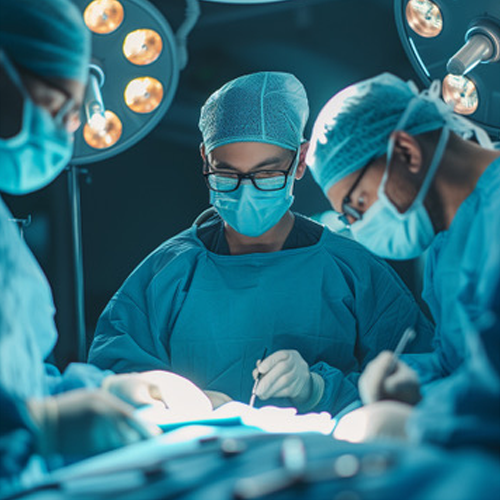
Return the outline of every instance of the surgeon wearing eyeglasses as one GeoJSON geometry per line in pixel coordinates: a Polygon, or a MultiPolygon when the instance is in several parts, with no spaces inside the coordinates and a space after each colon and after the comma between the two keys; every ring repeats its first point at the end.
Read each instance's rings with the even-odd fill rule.
{"type": "MultiPolygon", "coordinates": [[[[399,361],[389,352],[382,353],[368,365],[360,380],[360,392],[365,405],[372,436],[386,433],[453,446],[478,443],[498,449],[500,435],[499,416],[500,386],[499,337],[494,314],[490,309],[498,287],[498,264],[500,233],[499,212],[500,152],[494,148],[486,132],[471,121],[457,114],[441,99],[439,81],[420,93],[415,85],[387,72],[352,85],[333,96],[324,107],[315,123],[307,161],[315,179],[356,240],[380,257],[403,260],[418,257],[427,249],[423,296],[436,323],[435,349],[427,354],[403,355],[399,361]]],[[[364,413],[360,410],[343,421],[353,421],[364,413]]]]}
{"type": "Polygon", "coordinates": [[[303,86],[291,73],[261,72],[235,78],[213,93],[202,107],[199,125],[203,141],[201,146],[202,172],[207,185],[212,209],[201,215],[192,227],[163,243],[135,269],[109,303],[99,321],[89,359],[98,366],[120,372],[162,368],[185,376],[207,392],[216,406],[230,400],[249,402],[255,378],[261,374],[257,391],[258,405],[295,406],[300,412],[326,410],[334,414],[358,399],[357,382],[361,369],[383,348],[396,345],[403,328],[414,324],[421,335],[413,347],[417,351],[428,349],[431,328],[402,282],[389,266],[357,244],[290,210],[295,182],[304,176],[307,145],[303,135],[308,115],[308,100],[303,86]]]}

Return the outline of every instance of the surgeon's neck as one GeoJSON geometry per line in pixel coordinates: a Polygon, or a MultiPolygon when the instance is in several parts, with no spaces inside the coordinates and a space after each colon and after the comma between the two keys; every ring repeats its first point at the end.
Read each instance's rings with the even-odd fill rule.
{"type": "Polygon", "coordinates": [[[491,163],[500,156],[500,152],[484,148],[474,142],[450,136],[452,147],[448,147],[435,178],[434,187],[439,196],[442,214],[442,227],[437,229],[448,229],[452,223],[460,206],[475,189],[479,179],[491,163]]]}
{"type": "Polygon", "coordinates": [[[280,221],[268,231],[260,236],[256,237],[248,237],[237,232],[225,223],[225,234],[231,255],[238,255],[254,253],[267,253],[281,251],[285,242],[293,227],[295,218],[291,211],[287,211],[280,221]]]}

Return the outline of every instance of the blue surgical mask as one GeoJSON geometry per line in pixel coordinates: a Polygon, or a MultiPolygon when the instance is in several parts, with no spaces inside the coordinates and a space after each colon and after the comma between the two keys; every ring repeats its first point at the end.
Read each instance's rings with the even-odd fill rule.
{"type": "MultiPolygon", "coordinates": [[[[354,223],[351,227],[351,231],[355,239],[380,257],[398,260],[402,260],[414,258],[422,254],[428,247],[434,239],[435,233],[430,217],[424,205],[425,198],[445,150],[449,135],[449,128],[444,125],[430,165],[418,194],[409,209],[402,214],[387,196],[385,191],[393,149],[393,143],[389,143],[386,169],[378,190],[378,199],[366,212],[361,220],[354,223]]],[[[405,113],[396,129],[401,129],[410,113],[405,113]]]]}
{"type": "Polygon", "coordinates": [[[289,174],[284,188],[276,191],[260,191],[249,181],[243,181],[236,191],[228,192],[222,192],[210,191],[210,201],[224,221],[236,231],[241,234],[251,237],[257,237],[265,233],[277,224],[285,214],[292,204],[294,199],[293,192],[295,173],[298,163],[299,155],[297,155],[296,163],[289,174]]]}
{"type": "Polygon", "coordinates": [[[4,65],[8,74],[24,96],[24,101],[22,121],[22,128],[16,136],[6,139],[0,138],[0,190],[10,194],[25,194],[40,189],[55,179],[66,166],[71,159],[73,148],[72,136],[43,108],[35,104],[28,95],[15,68],[4,55],[0,60],[4,65]]]}

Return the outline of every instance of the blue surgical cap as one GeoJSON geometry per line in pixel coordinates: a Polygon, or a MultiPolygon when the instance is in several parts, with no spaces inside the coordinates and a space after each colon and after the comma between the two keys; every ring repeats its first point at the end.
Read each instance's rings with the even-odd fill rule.
{"type": "Polygon", "coordinates": [[[288,149],[297,150],[303,140],[303,134],[309,113],[308,101],[304,87],[296,77],[288,73],[276,72],[260,72],[237,78],[227,83],[211,95],[201,109],[199,125],[206,151],[208,154],[215,148],[226,144],[238,142],[260,142],[272,144],[288,149]]]}
{"type": "Polygon", "coordinates": [[[463,130],[465,120],[461,123],[451,120],[452,110],[441,99],[431,100],[422,97],[413,82],[406,82],[388,72],[350,86],[338,93],[325,105],[314,124],[310,147],[306,159],[308,165],[315,180],[326,194],[329,188],[348,175],[362,168],[374,159],[382,156],[387,152],[389,138],[412,99],[418,99],[403,129],[413,135],[419,134],[441,128],[447,123],[452,130],[463,130]]]}
{"type": "Polygon", "coordinates": [[[0,48],[6,52],[10,59],[19,65],[41,76],[66,78],[85,82],[87,77],[89,59],[90,55],[90,33],[84,24],[82,16],[75,4],[68,0],[0,0],[0,48]]]}

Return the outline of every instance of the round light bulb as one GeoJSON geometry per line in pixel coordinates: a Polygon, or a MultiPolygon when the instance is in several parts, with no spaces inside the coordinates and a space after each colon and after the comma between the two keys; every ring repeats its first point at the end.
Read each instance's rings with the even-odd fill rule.
{"type": "Polygon", "coordinates": [[[104,131],[106,127],[107,121],[105,116],[99,113],[95,113],[88,122],[89,126],[95,131],[99,133],[104,131]]]}
{"type": "Polygon", "coordinates": [[[128,34],[125,38],[123,46],[123,51],[126,58],[132,63],[138,65],[147,65],[155,61],[161,53],[163,46],[162,38],[156,31],[149,29],[139,29],[128,34]]]}
{"type": "Polygon", "coordinates": [[[129,82],[125,90],[124,95],[125,101],[128,107],[135,112],[140,113],[148,113],[154,111],[160,104],[163,98],[163,86],[157,79],[150,77],[140,77],[129,82]]]}
{"type": "Polygon", "coordinates": [[[111,111],[107,110],[105,112],[105,122],[103,127],[101,115],[96,114],[91,118],[90,122],[86,123],[84,127],[83,134],[85,142],[91,147],[97,149],[105,149],[110,147],[117,143],[121,136],[123,128],[122,123],[116,114],[111,111]],[[94,121],[94,120],[97,115],[101,118],[94,121]]]}
{"type": "Polygon", "coordinates": [[[449,104],[454,105],[454,111],[463,115],[468,115],[472,114],[478,109],[479,99],[476,87],[472,80],[465,76],[459,76],[448,74],[443,81],[442,88],[443,99],[449,104]]]}
{"type": "Polygon", "coordinates": [[[443,18],[439,7],[433,2],[429,0],[409,0],[406,7],[406,18],[411,29],[421,36],[427,38],[432,38],[437,36],[441,33],[443,26],[443,18]]]}
{"type": "Polygon", "coordinates": [[[120,2],[116,0],[93,0],[87,7],[84,12],[84,21],[88,28],[93,32],[99,34],[108,34],[116,30],[121,24],[124,18],[124,9],[120,2]]]}

